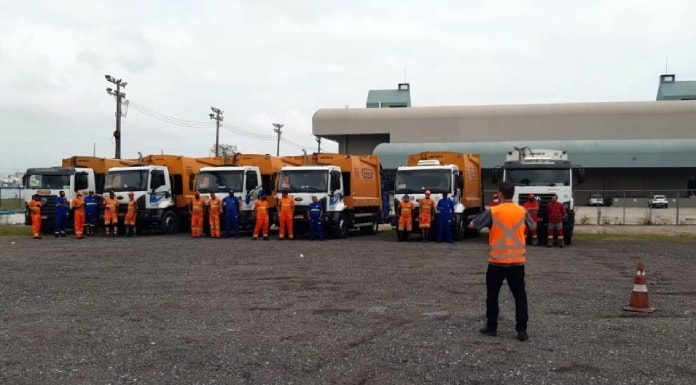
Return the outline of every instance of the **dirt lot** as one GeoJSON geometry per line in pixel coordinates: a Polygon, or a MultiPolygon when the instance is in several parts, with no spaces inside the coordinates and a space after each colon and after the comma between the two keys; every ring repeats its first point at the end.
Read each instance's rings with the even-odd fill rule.
{"type": "Polygon", "coordinates": [[[694,243],[659,241],[577,241],[567,249],[530,248],[527,281],[530,304],[530,340],[522,343],[514,339],[512,296],[505,287],[501,296],[501,323],[498,337],[481,336],[477,330],[483,320],[485,288],[485,244],[483,238],[455,244],[396,243],[388,233],[375,236],[318,242],[191,239],[185,236],[143,236],[136,239],[45,239],[38,241],[17,237],[0,237],[0,384],[154,384],[693,384],[696,380],[696,272],[694,243]],[[621,311],[628,302],[637,259],[646,261],[651,303],[660,310],[650,316],[621,311]]]}

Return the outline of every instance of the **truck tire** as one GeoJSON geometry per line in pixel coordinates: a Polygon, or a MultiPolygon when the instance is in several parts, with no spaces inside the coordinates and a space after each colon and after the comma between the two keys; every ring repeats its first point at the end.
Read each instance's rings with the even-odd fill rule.
{"type": "Polygon", "coordinates": [[[464,231],[463,226],[463,221],[462,214],[455,214],[454,218],[452,222],[452,237],[454,241],[458,241],[462,240],[463,235],[464,231]]]}
{"type": "Polygon", "coordinates": [[[348,222],[347,218],[345,214],[340,214],[333,230],[333,238],[340,239],[345,239],[348,235],[348,222]]]}
{"type": "Polygon", "coordinates": [[[166,234],[176,234],[179,230],[179,223],[177,215],[174,211],[169,210],[164,212],[160,220],[160,224],[159,228],[161,233],[166,234]]]}

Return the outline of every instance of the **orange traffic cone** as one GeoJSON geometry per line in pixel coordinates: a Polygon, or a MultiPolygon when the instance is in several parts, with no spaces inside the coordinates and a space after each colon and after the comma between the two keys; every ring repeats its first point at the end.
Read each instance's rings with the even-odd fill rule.
{"type": "Polygon", "coordinates": [[[630,301],[629,305],[624,307],[623,310],[635,312],[650,313],[654,312],[656,309],[649,306],[648,293],[645,274],[644,265],[642,261],[640,261],[637,268],[633,289],[631,293],[630,301]]]}

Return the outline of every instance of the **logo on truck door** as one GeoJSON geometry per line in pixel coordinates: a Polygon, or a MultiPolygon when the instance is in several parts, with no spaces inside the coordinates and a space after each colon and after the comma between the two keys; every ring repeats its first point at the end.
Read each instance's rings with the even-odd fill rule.
{"type": "Polygon", "coordinates": [[[371,179],[373,176],[373,172],[372,170],[367,168],[363,168],[362,171],[362,177],[366,179],[371,179]]]}

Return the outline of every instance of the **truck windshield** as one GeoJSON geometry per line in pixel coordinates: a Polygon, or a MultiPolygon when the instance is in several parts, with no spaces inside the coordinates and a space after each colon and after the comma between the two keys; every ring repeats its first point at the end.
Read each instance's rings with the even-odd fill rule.
{"type": "Polygon", "coordinates": [[[570,186],[570,169],[528,169],[505,169],[505,180],[512,182],[517,186],[570,186]]]}
{"type": "Polygon", "coordinates": [[[112,190],[116,192],[121,191],[146,191],[148,183],[148,170],[126,170],[122,171],[111,171],[107,174],[105,179],[104,190],[108,191],[112,190]]]}
{"type": "Polygon", "coordinates": [[[232,190],[239,192],[243,190],[243,181],[244,175],[243,171],[237,171],[204,171],[199,175],[197,190],[202,193],[222,192],[226,193],[232,190]]]}
{"type": "Polygon", "coordinates": [[[290,192],[324,192],[328,191],[328,172],[325,170],[287,170],[281,172],[279,178],[278,191],[287,190],[290,192]]]}
{"type": "Polygon", "coordinates": [[[450,192],[451,184],[451,174],[450,170],[401,170],[396,172],[395,183],[395,193],[399,194],[414,193],[422,193],[428,189],[433,193],[437,193],[450,192]]]}
{"type": "Polygon", "coordinates": [[[37,174],[27,175],[25,187],[31,189],[62,189],[66,190],[70,188],[70,175],[57,175],[53,174],[49,175],[37,174]]]}

